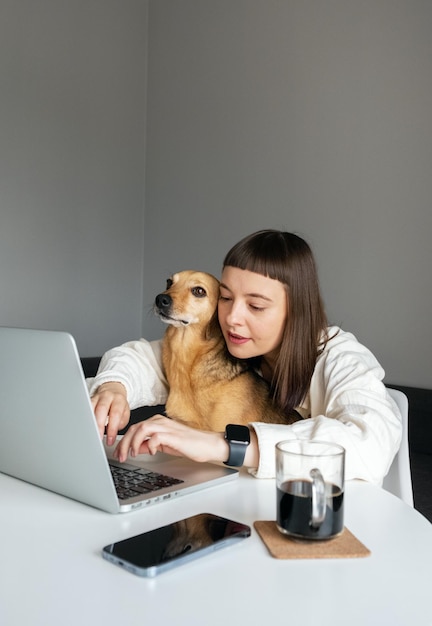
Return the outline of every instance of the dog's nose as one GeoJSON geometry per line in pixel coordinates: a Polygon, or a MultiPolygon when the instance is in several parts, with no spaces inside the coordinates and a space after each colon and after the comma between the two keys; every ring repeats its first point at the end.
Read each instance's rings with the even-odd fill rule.
{"type": "Polygon", "coordinates": [[[163,293],[156,296],[155,301],[156,306],[161,310],[165,310],[169,309],[172,303],[172,297],[167,294],[163,294],[163,293]]]}

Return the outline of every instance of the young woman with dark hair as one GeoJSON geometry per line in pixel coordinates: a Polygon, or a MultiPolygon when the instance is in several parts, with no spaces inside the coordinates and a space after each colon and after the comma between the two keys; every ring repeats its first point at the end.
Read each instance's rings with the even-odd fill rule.
{"type": "MultiPolygon", "coordinates": [[[[272,369],[268,369],[268,377],[271,383],[274,398],[278,405],[288,413],[302,402],[309,388],[318,353],[326,342],[328,329],[326,316],[319,289],[318,278],[312,251],[304,240],[294,234],[284,232],[267,230],[258,232],[244,239],[231,249],[226,256],[223,264],[224,268],[237,268],[268,277],[281,283],[285,289],[289,313],[286,317],[282,339],[277,351],[277,358],[272,369]]],[[[225,296],[226,287],[222,282],[221,289],[221,302],[219,308],[219,316],[225,312],[225,296]]],[[[224,333],[228,346],[230,346],[229,334],[224,333]]],[[[258,358],[265,364],[266,358],[264,354],[258,358]]]]}
{"type": "MultiPolygon", "coordinates": [[[[402,429],[400,414],[382,382],[384,371],[370,351],[357,341],[355,337],[337,327],[329,327],[320,293],[318,276],[312,251],[306,242],[295,234],[273,230],[263,230],[244,238],[229,251],[224,260],[221,278],[218,319],[231,356],[250,360],[270,385],[274,402],[288,414],[294,409],[303,419],[291,425],[278,425],[255,422],[249,425],[250,444],[244,446],[245,456],[240,460],[256,477],[273,477],[275,472],[274,448],[278,441],[297,438],[336,442],[346,448],[346,479],[358,478],[381,484],[399,447],[402,429]]],[[[161,365],[160,342],[148,342],[142,339],[110,350],[103,358],[96,378],[88,381],[97,422],[102,435],[106,424],[108,445],[114,443],[118,430],[127,425],[131,408],[165,403],[168,391],[161,365]]],[[[199,431],[158,414],[145,421],[132,425],[117,445],[115,455],[122,461],[137,454],[161,451],[202,461],[226,462],[232,459],[229,434],[199,431]]],[[[235,425],[235,414],[228,420],[235,425]]]]}

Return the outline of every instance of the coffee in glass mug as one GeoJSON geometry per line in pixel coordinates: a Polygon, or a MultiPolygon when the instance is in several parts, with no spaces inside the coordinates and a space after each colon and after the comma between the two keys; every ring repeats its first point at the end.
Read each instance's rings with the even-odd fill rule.
{"type": "Polygon", "coordinates": [[[280,441],[276,446],[276,477],[277,527],[283,533],[297,538],[317,540],[330,539],[342,533],[344,526],[344,485],[345,451],[343,447],[333,443],[299,440],[280,441]]]}

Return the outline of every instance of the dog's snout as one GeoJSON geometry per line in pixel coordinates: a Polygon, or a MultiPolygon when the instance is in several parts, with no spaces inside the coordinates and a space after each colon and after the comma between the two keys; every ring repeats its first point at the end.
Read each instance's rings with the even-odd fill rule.
{"type": "Polygon", "coordinates": [[[172,297],[167,294],[161,293],[163,294],[158,294],[155,299],[155,303],[157,307],[161,310],[165,310],[169,309],[172,304],[172,297]]]}

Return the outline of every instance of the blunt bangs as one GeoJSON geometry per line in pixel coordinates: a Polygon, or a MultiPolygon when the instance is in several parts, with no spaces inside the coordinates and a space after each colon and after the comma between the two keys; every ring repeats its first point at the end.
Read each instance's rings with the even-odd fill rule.
{"type": "Polygon", "coordinates": [[[292,260],[296,258],[299,250],[306,243],[294,234],[273,230],[262,230],[244,238],[227,253],[222,266],[230,266],[260,274],[289,286],[289,271],[292,260]]]}

